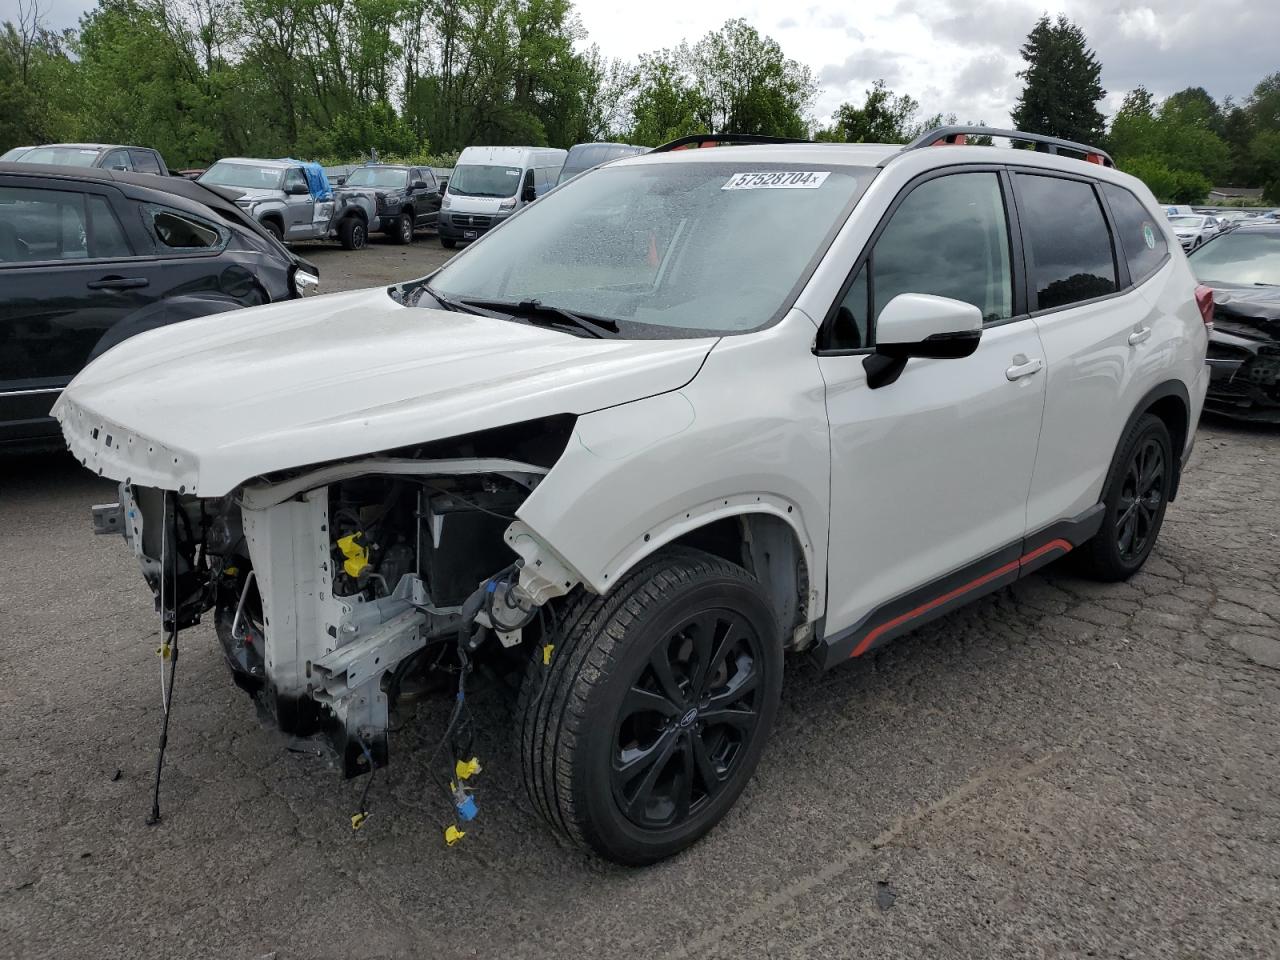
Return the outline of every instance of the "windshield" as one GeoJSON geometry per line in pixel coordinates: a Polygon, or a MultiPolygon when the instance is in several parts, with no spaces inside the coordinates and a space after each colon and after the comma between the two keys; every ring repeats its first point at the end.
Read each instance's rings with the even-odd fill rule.
{"type": "Polygon", "coordinates": [[[363,167],[352,172],[345,181],[345,186],[366,186],[396,188],[404,188],[407,184],[408,171],[403,169],[363,167]]]}
{"type": "Polygon", "coordinates": [[[1189,261],[1198,279],[1203,282],[1231,285],[1280,285],[1280,232],[1266,231],[1251,232],[1250,228],[1245,227],[1214,239],[1189,256],[1189,261]]]}
{"type": "Polygon", "coordinates": [[[1170,224],[1174,226],[1191,227],[1201,227],[1205,224],[1206,218],[1199,216],[1189,216],[1183,215],[1181,216],[1174,216],[1169,218],[1170,224]]]}
{"type": "Polygon", "coordinates": [[[461,196],[492,197],[504,198],[513,196],[521,183],[521,169],[516,167],[481,165],[464,165],[455,168],[448,184],[448,193],[461,196]]]}
{"type": "Polygon", "coordinates": [[[20,157],[32,148],[28,146],[16,147],[11,149],[2,155],[0,155],[0,162],[13,161],[20,157]]]}
{"type": "Polygon", "coordinates": [[[285,170],[280,167],[241,163],[232,163],[220,161],[216,163],[198,178],[200,183],[254,189],[279,189],[285,170]]]}
{"type": "Polygon", "coordinates": [[[77,166],[80,167],[92,167],[100,153],[99,149],[89,147],[51,146],[33,148],[20,155],[19,160],[26,163],[77,166]]]}
{"type": "Polygon", "coordinates": [[[687,336],[751,330],[771,322],[847,212],[850,204],[875,171],[851,167],[718,162],[613,165],[590,172],[548,195],[448,264],[430,280],[431,288],[451,300],[538,301],[543,305],[618,320],[624,336],[687,336]]]}

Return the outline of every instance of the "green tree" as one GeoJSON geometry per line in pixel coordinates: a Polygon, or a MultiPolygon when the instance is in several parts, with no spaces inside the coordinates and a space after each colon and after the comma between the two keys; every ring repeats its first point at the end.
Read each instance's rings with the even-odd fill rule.
{"type": "Polygon", "coordinates": [[[1046,14],[1035,24],[1020,52],[1027,67],[1018,74],[1026,83],[1011,116],[1016,129],[1087,143],[1095,143],[1101,140],[1104,130],[1104,118],[1097,106],[1106,94],[1100,83],[1101,64],[1089,46],[1083,31],[1063,15],[1052,23],[1046,14]]]}
{"type": "Polygon", "coordinates": [[[866,92],[861,106],[846,102],[837,109],[834,121],[834,138],[847,142],[888,143],[901,143],[909,141],[916,132],[913,121],[920,104],[907,94],[898,95],[888,89],[883,79],[877,79],[866,92]]]}

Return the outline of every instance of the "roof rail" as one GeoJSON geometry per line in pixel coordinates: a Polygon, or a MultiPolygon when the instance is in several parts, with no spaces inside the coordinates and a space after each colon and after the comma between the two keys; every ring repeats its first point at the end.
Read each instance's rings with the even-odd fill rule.
{"type": "Polygon", "coordinates": [[[788,143],[811,143],[812,141],[800,138],[774,137],[775,136],[726,133],[718,134],[704,133],[685,136],[653,148],[650,153],[660,153],[686,149],[726,145],[770,144],[788,143]]]}
{"type": "Polygon", "coordinates": [[[904,147],[903,151],[948,144],[964,144],[967,136],[999,137],[1032,144],[1035,151],[1055,155],[1076,154],[1083,160],[1114,168],[1115,163],[1109,154],[1098,147],[1045,135],[975,125],[971,126],[945,126],[932,129],[904,147]]]}

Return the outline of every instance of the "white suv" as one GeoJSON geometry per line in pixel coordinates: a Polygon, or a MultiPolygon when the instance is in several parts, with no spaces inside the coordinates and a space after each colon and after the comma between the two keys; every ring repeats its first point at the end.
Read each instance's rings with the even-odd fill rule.
{"type": "Polygon", "coordinates": [[[210,610],[232,674],[293,735],[325,734],[349,777],[387,762],[389,719],[409,695],[445,685],[455,702],[446,731],[450,841],[464,834],[479,796],[465,736],[467,678],[476,664],[523,678],[514,720],[524,779],[537,809],[563,834],[621,863],[649,863],[686,847],[721,819],[754,771],[778,706],[785,653],[832,667],[1074,551],[1087,571],[1109,581],[1131,576],[1149,556],[1190,448],[1208,381],[1204,362],[1210,309],[1151,193],[1091,147],[1019,134],[1035,151],[963,145],[952,127],[910,146],[768,143],[657,151],[589,171],[523,211],[425,280],[199,319],[134,337],[85,368],[55,406],[70,448],[90,469],[121,481],[122,506],[97,509],[98,526],[126,533],[173,636],[210,610]]]}

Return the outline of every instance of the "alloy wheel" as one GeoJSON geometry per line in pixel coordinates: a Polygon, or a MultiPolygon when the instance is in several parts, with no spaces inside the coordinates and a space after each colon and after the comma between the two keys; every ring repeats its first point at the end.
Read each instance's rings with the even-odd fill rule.
{"type": "Polygon", "coordinates": [[[746,753],[759,722],[758,695],[763,672],[762,640],[745,617],[729,609],[698,613],[657,644],[625,696],[615,728],[611,782],[614,799],[625,818],[643,829],[663,829],[677,826],[696,815],[726,787],[746,753]]]}
{"type": "Polygon", "coordinates": [[[1156,437],[1150,437],[1135,450],[1126,471],[1118,502],[1115,527],[1118,549],[1121,559],[1127,563],[1142,557],[1158,527],[1161,509],[1166,494],[1167,474],[1164,448],[1156,437]]]}

